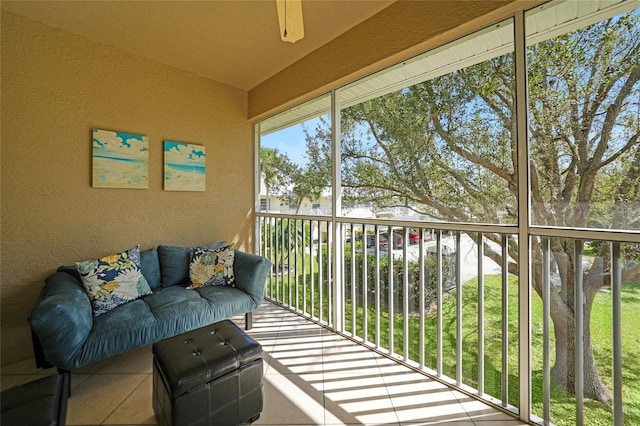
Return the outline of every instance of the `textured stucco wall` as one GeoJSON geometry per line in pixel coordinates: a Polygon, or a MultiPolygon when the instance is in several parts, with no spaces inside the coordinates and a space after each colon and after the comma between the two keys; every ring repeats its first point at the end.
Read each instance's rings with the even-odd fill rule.
{"type": "Polygon", "coordinates": [[[2,15],[1,64],[1,247],[1,363],[6,365],[32,356],[27,317],[43,285],[43,279],[58,266],[123,250],[138,244],[144,249],[162,244],[193,245],[223,239],[237,242],[239,248],[252,249],[253,169],[252,125],[246,119],[247,93],[241,91],[3,11],[2,15]],[[91,188],[91,133],[92,127],[148,135],[150,149],[148,190],[91,188]],[[207,146],[206,192],[168,192],[163,190],[162,139],[181,141],[207,146]]]}

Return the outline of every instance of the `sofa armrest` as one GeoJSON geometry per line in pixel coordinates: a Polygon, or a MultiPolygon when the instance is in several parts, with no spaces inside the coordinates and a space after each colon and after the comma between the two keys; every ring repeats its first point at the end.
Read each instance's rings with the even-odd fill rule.
{"type": "Polygon", "coordinates": [[[93,326],[93,317],[91,305],[87,294],[78,280],[66,272],[58,272],[46,278],[46,284],[40,299],[28,318],[32,331],[37,339],[46,361],[55,366],[61,368],[68,366],[79,348],[84,344],[93,326]]]}
{"type": "Polygon", "coordinates": [[[235,286],[245,292],[253,299],[256,304],[256,309],[262,302],[264,297],[266,284],[266,278],[271,267],[271,263],[267,258],[260,256],[235,250],[234,268],[235,282],[235,286]]]}

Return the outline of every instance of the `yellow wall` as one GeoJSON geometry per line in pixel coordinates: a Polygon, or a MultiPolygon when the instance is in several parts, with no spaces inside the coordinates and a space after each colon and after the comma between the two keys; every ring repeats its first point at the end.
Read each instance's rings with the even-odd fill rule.
{"type": "Polygon", "coordinates": [[[32,356],[27,317],[43,285],[44,278],[58,266],[123,250],[138,244],[144,249],[162,244],[193,245],[221,239],[239,242],[239,248],[252,249],[253,161],[252,125],[246,119],[247,93],[9,13],[2,12],[1,153],[1,361],[3,366],[32,356]],[[91,128],[114,130],[147,135],[149,139],[149,188],[144,190],[124,189],[94,189],[91,185],[91,128]],[[206,146],[206,192],[168,192],[163,190],[163,138],[206,146]]]}

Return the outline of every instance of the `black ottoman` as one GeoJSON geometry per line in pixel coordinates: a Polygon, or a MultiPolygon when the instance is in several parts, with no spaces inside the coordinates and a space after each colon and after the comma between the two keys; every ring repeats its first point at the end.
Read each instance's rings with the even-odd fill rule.
{"type": "Polygon", "coordinates": [[[11,388],[1,392],[1,412],[0,423],[4,426],[21,425],[46,426],[64,426],[66,422],[67,402],[70,385],[69,372],[49,376],[11,388]]]}
{"type": "Polygon", "coordinates": [[[262,383],[263,375],[262,347],[228,319],[154,344],[152,348],[154,358],[153,363],[153,409],[159,426],[197,425],[218,426],[250,423],[258,419],[263,407],[262,383]]]}

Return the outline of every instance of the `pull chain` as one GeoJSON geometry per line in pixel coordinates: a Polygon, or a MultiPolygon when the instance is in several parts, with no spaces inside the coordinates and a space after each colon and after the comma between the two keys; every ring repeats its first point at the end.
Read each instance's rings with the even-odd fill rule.
{"type": "Polygon", "coordinates": [[[285,13],[284,22],[284,38],[288,37],[287,36],[287,0],[285,0],[284,3],[284,15],[285,13]]]}

